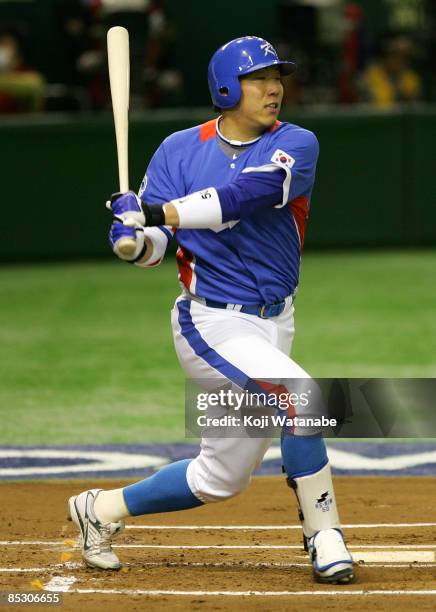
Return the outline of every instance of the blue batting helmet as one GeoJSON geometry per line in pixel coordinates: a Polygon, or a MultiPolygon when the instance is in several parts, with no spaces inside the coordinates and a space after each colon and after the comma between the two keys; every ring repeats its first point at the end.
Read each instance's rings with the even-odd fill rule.
{"type": "Polygon", "coordinates": [[[277,65],[283,75],[290,75],[295,69],[295,62],[280,60],[274,47],[264,39],[253,36],[245,36],[231,41],[219,48],[213,55],[208,68],[208,77],[209,87],[213,103],[218,108],[231,108],[239,102],[241,94],[241,89],[238,77],[263,68],[277,65]]]}

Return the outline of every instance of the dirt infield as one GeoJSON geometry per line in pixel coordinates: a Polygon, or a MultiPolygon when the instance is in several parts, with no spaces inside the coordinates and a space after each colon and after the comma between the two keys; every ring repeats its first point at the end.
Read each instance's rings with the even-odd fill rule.
{"type": "MultiPolygon", "coordinates": [[[[301,545],[301,530],[288,527],[297,525],[295,501],[283,478],[258,477],[244,494],[227,502],[183,512],[134,518],[127,522],[129,526],[116,542],[116,551],[125,565],[120,572],[105,572],[84,568],[74,541],[77,535],[73,525],[66,521],[66,501],[69,496],[96,484],[83,481],[60,481],[1,484],[0,529],[0,591],[24,591],[35,590],[31,583],[37,580],[47,589],[66,589],[62,610],[158,610],[170,607],[175,610],[225,610],[247,608],[251,610],[375,610],[436,609],[436,526],[425,523],[436,523],[435,500],[436,481],[428,477],[399,478],[336,477],[336,491],[347,538],[356,563],[356,582],[347,586],[321,585],[313,582],[309,560],[301,545]]],[[[104,489],[126,483],[99,481],[104,489]]]]}

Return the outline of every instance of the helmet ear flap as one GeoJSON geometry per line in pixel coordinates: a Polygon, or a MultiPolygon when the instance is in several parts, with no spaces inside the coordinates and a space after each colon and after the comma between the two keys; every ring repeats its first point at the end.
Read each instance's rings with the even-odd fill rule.
{"type": "Polygon", "coordinates": [[[218,93],[220,100],[220,104],[221,108],[231,108],[237,104],[241,98],[241,85],[237,76],[234,76],[227,79],[225,85],[221,85],[218,91],[218,93]]]}
{"type": "Polygon", "coordinates": [[[239,102],[241,94],[241,90],[238,77],[228,77],[223,84],[219,85],[215,90],[211,89],[213,103],[218,107],[222,109],[227,109],[233,107],[239,102]]]}

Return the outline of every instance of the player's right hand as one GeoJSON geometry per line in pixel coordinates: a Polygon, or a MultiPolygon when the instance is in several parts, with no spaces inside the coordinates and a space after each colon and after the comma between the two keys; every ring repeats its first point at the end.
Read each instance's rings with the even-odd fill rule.
{"type": "Polygon", "coordinates": [[[114,253],[122,260],[134,262],[144,250],[144,233],[141,229],[128,226],[115,219],[111,226],[109,234],[109,243],[114,253]],[[132,255],[128,257],[122,254],[118,249],[119,241],[126,238],[132,239],[136,241],[136,250],[132,255]]]}
{"type": "Polygon", "coordinates": [[[110,200],[106,202],[106,207],[111,210],[115,218],[126,226],[133,227],[143,227],[145,224],[145,217],[143,212],[141,199],[132,191],[129,191],[125,193],[116,193],[112,194],[110,200]]]}

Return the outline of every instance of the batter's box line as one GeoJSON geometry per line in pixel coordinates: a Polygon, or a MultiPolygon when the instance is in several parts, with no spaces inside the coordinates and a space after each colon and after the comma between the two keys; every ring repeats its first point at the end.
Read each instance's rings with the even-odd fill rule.
{"type": "MultiPolygon", "coordinates": [[[[135,566],[134,564],[124,563],[123,566],[131,569],[166,567],[181,568],[228,568],[267,569],[284,568],[288,569],[297,568],[307,568],[312,567],[312,563],[284,562],[271,563],[237,562],[171,562],[164,561],[160,562],[141,562],[139,566],[135,566]]],[[[62,568],[65,571],[74,571],[86,567],[81,563],[76,563],[69,567],[60,568],[58,565],[46,567],[24,568],[0,568],[0,573],[34,573],[39,574],[52,572],[54,569],[60,573],[62,568]]],[[[406,568],[411,569],[436,568],[436,563],[423,563],[419,562],[399,563],[367,563],[361,564],[357,561],[356,565],[367,568],[378,568],[399,569],[406,568]]]]}
{"type": "Polygon", "coordinates": [[[338,596],[346,597],[351,596],[383,596],[387,595],[394,596],[436,596],[436,590],[341,590],[295,591],[257,591],[253,590],[243,591],[188,591],[166,590],[141,590],[119,589],[69,589],[67,593],[93,594],[135,596],[184,596],[195,597],[212,596],[247,597],[251,596],[258,597],[290,597],[295,596],[302,597],[307,596],[311,597],[338,596]]]}
{"type": "MultiPolygon", "coordinates": [[[[259,545],[171,545],[149,544],[114,544],[112,548],[129,549],[171,549],[176,550],[180,549],[195,550],[217,549],[223,550],[302,550],[302,545],[274,545],[269,544],[259,545]]],[[[397,545],[389,544],[367,545],[357,545],[349,544],[350,550],[373,550],[375,549],[388,550],[402,549],[407,550],[415,550],[424,549],[431,550],[436,549],[436,544],[405,544],[397,545]]],[[[11,541],[0,541],[0,546],[48,546],[52,547],[61,546],[65,549],[65,544],[61,541],[53,541],[29,540],[25,541],[19,540],[11,541]]],[[[69,546],[68,550],[74,549],[69,546]]]]}
{"type": "Polygon", "coordinates": [[[41,573],[62,570],[74,570],[82,568],[83,564],[78,562],[76,563],[69,562],[64,564],[61,563],[52,565],[47,567],[19,568],[6,568],[0,567],[0,573],[22,573],[20,572],[29,573],[41,573]]]}
{"type": "MultiPolygon", "coordinates": [[[[302,550],[302,545],[273,545],[269,544],[261,545],[166,545],[144,544],[115,544],[112,548],[136,549],[134,548],[163,549],[176,549],[199,550],[213,549],[220,550],[302,550]]],[[[389,544],[381,545],[355,545],[349,544],[348,548],[351,550],[365,549],[369,550],[378,549],[384,550],[399,549],[409,550],[428,549],[436,549],[436,544],[406,545],[393,545],[389,544]]]]}
{"type": "MultiPolygon", "coordinates": [[[[126,525],[126,529],[168,530],[244,530],[248,531],[267,530],[301,530],[301,525],[126,525]]],[[[435,527],[436,523],[386,523],[364,524],[343,524],[342,527],[347,529],[399,528],[412,528],[435,527]]]]}

